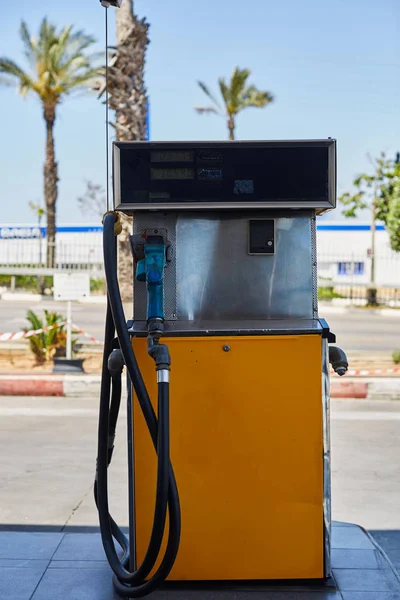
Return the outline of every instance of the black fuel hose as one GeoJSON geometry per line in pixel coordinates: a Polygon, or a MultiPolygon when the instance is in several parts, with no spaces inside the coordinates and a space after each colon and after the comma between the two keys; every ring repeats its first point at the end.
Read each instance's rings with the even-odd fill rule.
{"type": "Polygon", "coordinates": [[[121,596],[131,598],[144,596],[154,590],[169,574],[175,561],[179,546],[181,526],[179,496],[173,471],[169,456],[169,383],[158,383],[158,422],[131,345],[118,284],[116,239],[114,233],[116,218],[114,212],[105,215],[103,231],[104,260],[107,284],[108,299],[106,320],[100,401],[96,487],[96,500],[98,509],[102,541],[106,556],[115,576],[113,580],[115,588],[121,596]],[[113,384],[112,402],[110,407],[110,394],[112,390],[112,379],[108,367],[108,358],[112,351],[112,345],[115,329],[118,337],[120,349],[155,449],[158,457],[156,499],[153,526],[147,551],[141,565],[133,572],[127,570],[129,551],[127,539],[109,514],[108,495],[109,436],[110,432],[110,414],[113,410],[115,414],[121,388],[115,380],[113,384]],[[169,518],[169,529],[167,546],[160,565],[152,576],[146,579],[155,566],[159,555],[166,523],[166,512],[168,508],[169,518]],[[120,544],[124,552],[121,560],[118,555],[113,538],[120,544]]]}

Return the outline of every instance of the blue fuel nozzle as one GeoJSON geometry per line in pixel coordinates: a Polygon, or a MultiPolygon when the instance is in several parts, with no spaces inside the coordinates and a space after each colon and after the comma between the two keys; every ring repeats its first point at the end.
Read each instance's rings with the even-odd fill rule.
{"type": "Polygon", "coordinates": [[[138,261],[136,271],[136,279],[143,282],[146,281],[147,287],[147,319],[164,319],[164,269],[166,265],[166,248],[165,244],[145,244],[144,249],[145,258],[138,261]]]}

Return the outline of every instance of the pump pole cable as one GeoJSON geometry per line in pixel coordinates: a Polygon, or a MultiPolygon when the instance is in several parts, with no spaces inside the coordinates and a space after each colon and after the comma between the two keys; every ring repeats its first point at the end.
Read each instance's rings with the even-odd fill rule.
{"type": "Polygon", "coordinates": [[[106,83],[105,92],[105,131],[106,153],[106,210],[109,211],[110,209],[109,182],[109,103],[108,80],[108,13],[108,8],[106,5],[105,8],[105,74],[106,83]]]}
{"type": "Polygon", "coordinates": [[[158,383],[158,422],[153,408],[131,344],[120,295],[116,270],[116,239],[114,235],[115,213],[105,215],[103,232],[104,250],[104,260],[108,290],[108,301],[103,360],[98,441],[97,495],[100,525],[103,546],[110,565],[114,572],[114,586],[121,596],[131,598],[143,596],[151,592],[167,577],[173,566],[179,547],[181,523],[179,497],[175,479],[169,456],[169,383],[158,383]],[[111,377],[107,367],[108,356],[112,349],[112,340],[114,333],[114,325],[117,332],[120,348],[158,457],[157,488],[153,527],[147,552],[140,567],[132,573],[126,569],[128,551],[121,563],[114,545],[113,537],[118,540],[113,531],[113,523],[110,519],[108,501],[108,484],[107,480],[111,377]],[[166,509],[168,505],[169,529],[167,545],[164,556],[158,569],[149,579],[145,580],[154,567],[160,551],[166,522],[166,509]]]}

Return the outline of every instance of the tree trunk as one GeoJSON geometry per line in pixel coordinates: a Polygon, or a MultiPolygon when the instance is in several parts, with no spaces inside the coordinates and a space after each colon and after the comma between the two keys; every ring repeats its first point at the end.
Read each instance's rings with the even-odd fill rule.
{"type": "Polygon", "coordinates": [[[55,118],[55,106],[44,106],[44,112],[43,112],[46,125],[46,154],[44,168],[44,196],[46,205],[47,225],[47,232],[46,268],[55,268],[56,264],[56,211],[57,189],[58,175],[57,164],[55,160],[54,138],[53,133],[55,118]]]}
{"type": "Polygon", "coordinates": [[[235,137],[234,133],[235,125],[234,118],[232,117],[228,119],[229,141],[230,139],[231,141],[235,140],[235,137]]]}
{"type": "MultiPolygon", "coordinates": [[[[124,141],[142,140],[146,138],[146,127],[148,99],[144,82],[145,55],[149,41],[148,34],[149,25],[145,19],[138,19],[133,10],[132,0],[125,0],[116,12],[117,51],[114,57],[115,61],[109,70],[108,90],[110,95],[109,106],[115,111],[116,119],[115,126],[117,140],[124,141]]],[[[132,219],[125,216],[122,220],[123,231],[119,238],[119,274],[121,293],[123,300],[131,300],[133,295],[133,264],[130,246],[128,241],[132,226],[132,219]]]]}

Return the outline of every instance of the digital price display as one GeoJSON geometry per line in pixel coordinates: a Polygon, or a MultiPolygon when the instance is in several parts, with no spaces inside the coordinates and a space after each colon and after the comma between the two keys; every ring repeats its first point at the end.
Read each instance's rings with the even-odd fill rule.
{"type": "Polygon", "coordinates": [[[181,167],[152,167],[150,173],[152,180],[190,180],[195,178],[195,172],[193,168],[181,167]]]}
{"type": "Polygon", "coordinates": [[[184,162],[193,162],[195,157],[194,155],[194,151],[188,150],[177,150],[173,151],[152,151],[150,155],[150,162],[154,163],[171,162],[177,162],[175,163],[184,162]]]}
{"type": "Polygon", "coordinates": [[[114,142],[114,189],[116,206],[122,206],[131,210],[152,210],[166,207],[207,208],[214,206],[219,208],[270,208],[317,209],[319,214],[335,207],[336,191],[336,145],[333,140],[222,142],[114,142]]]}

